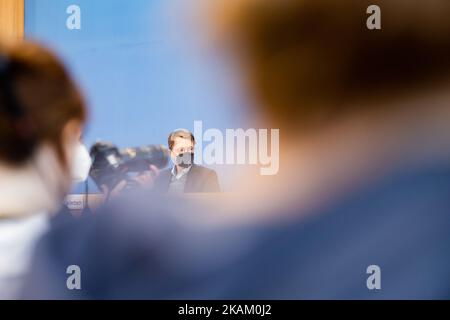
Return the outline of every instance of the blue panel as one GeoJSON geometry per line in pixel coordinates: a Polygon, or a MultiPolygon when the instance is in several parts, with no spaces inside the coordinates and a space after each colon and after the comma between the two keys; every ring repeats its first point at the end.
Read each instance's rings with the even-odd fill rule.
{"type": "Polygon", "coordinates": [[[223,66],[218,64],[215,58],[201,50],[191,50],[196,37],[175,23],[170,13],[172,9],[189,1],[165,0],[135,0],[131,1],[117,0],[25,0],[25,37],[44,42],[62,56],[84,91],[91,110],[91,119],[85,137],[88,146],[98,139],[113,141],[121,147],[155,143],[166,143],[168,133],[175,128],[184,127],[192,130],[194,120],[203,120],[205,128],[215,127],[220,129],[244,126],[244,115],[237,98],[233,99],[224,91],[226,79],[230,74],[223,66]],[[81,30],[69,30],[66,26],[66,21],[69,16],[66,12],[67,7],[74,4],[81,8],[81,30]]]}

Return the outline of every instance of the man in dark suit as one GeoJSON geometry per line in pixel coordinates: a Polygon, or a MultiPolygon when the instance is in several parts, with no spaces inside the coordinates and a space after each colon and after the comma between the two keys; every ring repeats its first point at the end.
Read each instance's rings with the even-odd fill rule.
{"type": "Polygon", "coordinates": [[[172,161],[174,165],[172,168],[161,171],[155,184],[157,191],[161,192],[178,193],[197,193],[220,192],[220,188],[216,172],[201,166],[194,164],[194,156],[195,138],[191,132],[185,129],[177,129],[170,134],[168,138],[168,144],[172,161]]]}

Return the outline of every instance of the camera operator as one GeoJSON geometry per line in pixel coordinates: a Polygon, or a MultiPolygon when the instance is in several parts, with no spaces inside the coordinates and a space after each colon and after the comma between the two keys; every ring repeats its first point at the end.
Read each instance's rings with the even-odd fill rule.
{"type": "Polygon", "coordinates": [[[110,186],[109,188],[108,185],[104,184],[100,186],[101,191],[105,199],[115,198],[121,194],[129,185],[130,181],[135,183],[135,185],[143,189],[152,190],[154,186],[155,181],[159,175],[160,171],[157,167],[153,165],[149,165],[148,170],[138,173],[133,177],[126,180],[126,179],[121,180],[117,185],[110,190],[110,186]]]}
{"type": "Polygon", "coordinates": [[[93,160],[93,165],[90,174],[100,190],[103,192],[105,202],[126,192],[132,191],[137,189],[152,190],[154,186],[155,181],[159,175],[160,169],[165,167],[168,162],[168,151],[165,147],[156,145],[147,146],[136,148],[128,148],[120,150],[112,144],[107,142],[97,142],[91,149],[91,156],[93,160]]]}

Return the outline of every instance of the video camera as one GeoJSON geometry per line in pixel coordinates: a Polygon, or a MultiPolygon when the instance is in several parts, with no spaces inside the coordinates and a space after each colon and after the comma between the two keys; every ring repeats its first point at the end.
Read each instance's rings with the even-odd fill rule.
{"type": "Polygon", "coordinates": [[[97,142],[91,147],[90,154],[93,161],[90,174],[96,184],[100,189],[102,185],[106,185],[110,191],[122,181],[127,181],[126,190],[136,186],[136,182],[132,180],[133,175],[150,170],[150,166],[154,164],[159,170],[167,166],[169,158],[169,150],[162,145],[153,145],[131,148],[126,148],[121,150],[116,146],[109,142],[97,142]]]}

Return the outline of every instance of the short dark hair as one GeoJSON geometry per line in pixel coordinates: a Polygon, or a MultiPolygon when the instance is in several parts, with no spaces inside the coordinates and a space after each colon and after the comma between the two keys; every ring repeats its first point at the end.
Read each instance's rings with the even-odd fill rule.
{"type": "Polygon", "coordinates": [[[0,161],[15,166],[20,166],[32,157],[36,148],[43,143],[50,143],[55,149],[62,164],[66,165],[67,161],[62,144],[62,132],[64,127],[69,121],[74,120],[84,123],[87,117],[87,113],[83,97],[69,74],[61,62],[52,52],[37,44],[26,41],[9,43],[0,43],[1,72],[0,97],[0,161]]]}
{"type": "Polygon", "coordinates": [[[176,129],[169,135],[168,140],[168,145],[170,150],[172,150],[175,142],[175,138],[179,137],[180,138],[189,139],[189,137],[195,146],[195,138],[194,136],[189,130],[185,129],[176,129]]]}

